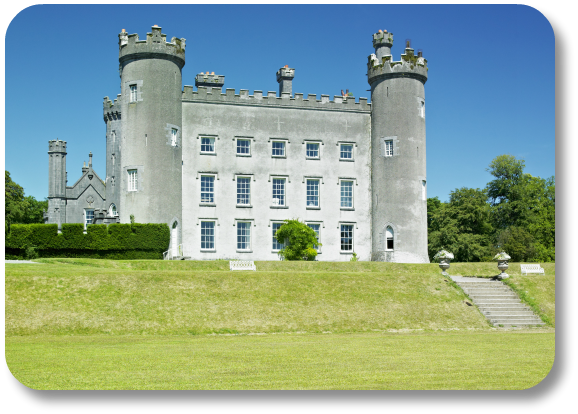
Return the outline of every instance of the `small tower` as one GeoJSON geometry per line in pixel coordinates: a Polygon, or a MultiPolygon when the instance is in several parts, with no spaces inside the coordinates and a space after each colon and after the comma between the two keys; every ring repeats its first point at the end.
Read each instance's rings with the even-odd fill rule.
{"type": "Polygon", "coordinates": [[[119,57],[122,93],[119,100],[122,114],[120,145],[122,152],[119,169],[120,179],[115,179],[119,198],[118,210],[121,223],[130,223],[130,215],[134,215],[136,222],[147,223],[167,223],[171,228],[176,221],[180,235],[182,210],[182,82],[181,71],[185,63],[185,39],[173,37],[169,43],[159,27],[155,25],[144,41],[136,34],[128,34],[123,30],[119,35],[119,57]]]}
{"type": "Polygon", "coordinates": [[[279,96],[282,97],[284,93],[288,93],[290,98],[292,95],[292,81],[295,75],[295,68],[290,68],[286,65],[279,69],[276,74],[277,81],[279,84],[279,96]]]}
{"type": "Polygon", "coordinates": [[[66,223],[66,185],[67,181],[66,176],[66,141],[56,140],[49,141],[49,168],[48,177],[49,175],[48,206],[48,216],[47,223],[57,223],[60,230],[62,223],[66,223]]]}
{"type": "Polygon", "coordinates": [[[220,94],[224,85],[225,79],[225,75],[215,75],[213,71],[210,75],[207,71],[206,73],[201,73],[196,75],[195,81],[195,85],[198,89],[198,87],[206,87],[210,92],[210,88],[217,89],[220,94]]]}
{"type": "Polygon", "coordinates": [[[119,94],[113,103],[108,97],[104,97],[103,108],[103,117],[106,124],[106,176],[105,180],[106,186],[106,194],[107,208],[111,211],[119,211],[118,206],[120,206],[120,190],[121,166],[121,152],[120,141],[122,136],[121,121],[121,98],[122,94],[119,94]]]}
{"type": "Polygon", "coordinates": [[[425,104],[424,85],[427,80],[427,62],[421,55],[421,51],[416,57],[409,41],[406,42],[405,53],[401,55],[401,61],[392,61],[391,50],[393,43],[393,34],[381,30],[373,35],[373,43],[376,53],[369,56],[368,63],[368,81],[371,87],[372,116],[371,121],[372,156],[371,162],[372,208],[372,260],[408,263],[428,263],[427,244],[426,154],[425,115],[425,104]]]}

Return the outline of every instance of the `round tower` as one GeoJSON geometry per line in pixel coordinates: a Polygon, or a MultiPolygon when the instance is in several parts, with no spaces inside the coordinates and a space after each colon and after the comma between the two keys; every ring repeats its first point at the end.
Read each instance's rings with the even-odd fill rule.
{"type": "Polygon", "coordinates": [[[185,63],[185,39],[172,38],[170,44],[166,40],[166,35],[161,33],[161,27],[154,25],[145,40],[140,40],[137,34],[128,35],[124,30],[119,35],[119,69],[121,80],[121,94],[119,100],[121,104],[120,145],[122,156],[114,162],[120,162],[119,174],[121,178],[115,181],[120,187],[118,191],[120,205],[116,206],[122,223],[128,223],[132,214],[137,223],[167,223],[172,230],[175,222],[180,235],[182,204],[182,88],[181,71],[185,63]]]}
{"type": "Polygon", "coordinates": [[[372,164],[371,178],[372,192],[372,260],[406,263],[428,263],[427,240],[426,150],[424,85],[427,80],[427,62],[422,56],[420,51],[416,57],[409,41],[406,41],[405,53],[401,55],[401,61],[393,61],[390,50],[393,44],[393,34],[381,30],[373,35],[373,43],[376,53],[369,56],[368,63],[368,81],[371,87],[371,114],[372,164]]]}
{"type": "Polygon", "coordinates": [[[47,223],[57,223],[60,230],[62,223],[66,223],[66,187],[67,181],[66,166],[67,142],[57,139],[49,141],[49,170],[48,175],[49,179],[48,196],[48,200],[47,223]]]}

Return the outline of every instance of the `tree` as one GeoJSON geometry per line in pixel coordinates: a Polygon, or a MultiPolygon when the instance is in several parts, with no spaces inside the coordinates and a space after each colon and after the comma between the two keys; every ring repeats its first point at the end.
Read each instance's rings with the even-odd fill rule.
{"type": "Polygon", "coordinates": [[[26,206],[26,202],[24,198],[24,192],[23,188],[12,180],[9,172],[5,170],[5,231],[8,230],[11,223],[19,222],[20,218],[23,216],[26,206]]]}
{"type": "Polygon", "coordinates": [[[534,237],[522,228],[512,226],[500,232],[497,238],[497,244],[498,250],[507,252],[513,262],[522,262],[530,260],[534,257],[536,253],[534,245],[534,237]]]}
{"type": "Polygon", "coordinates": [[[450,194],[450,201],[446,203],[428,202],[428,207],[432,207],[431,216],[428,210],[428,220],[430,224],[428,236],[428,253],[431,259],[440,249],[445,249],[453,253],[456,260],[464,262],[487,260],[491,254],[493,228],[490,222],[489,212],[490,208],[487,202],[487,194],[485,190],[467,188],[455,189],[450,194]]]}
{"type": "Polygon", "coordinates": [[[44,213],[48,208],[48,200],[40,201],[36,200],[33,196],[26,196],[25,199],[26,204],[24,212],[22,218],[20,222],[25,224],[38,223],[44,223],[44,213]]]}
{"type": "Polygon", "coordinates": [[[279,251],[279,255],[286,260],[314,260],[317,255],[316,247],[322,245],[317,240],[315,231],[303,223],[298,220],[285,220],[283,225],[278,229],[275,235],[278,242],[284,244],[284,248],[279,251]]]}

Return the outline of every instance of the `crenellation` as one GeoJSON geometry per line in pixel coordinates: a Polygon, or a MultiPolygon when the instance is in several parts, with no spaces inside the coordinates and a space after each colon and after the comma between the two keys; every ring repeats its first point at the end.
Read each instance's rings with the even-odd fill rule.
{"type": "Polygon", "coordinates": [[[288,107],[295,108],[309,108],[327,110],[335,110],[358,111],[369,112],[371,109],[371,104],[367,102],[367,98],[360,98],[357,103],[354,97],[344,97],[340,95],[335,95],[331,101],[330,96],[326,94],[321,94],[319,101],[316,94],[308,94],[306,100],[303,93],[295,93],[294,98],[287,92],[283,93],[279,97],[275,91],[268,91],[267,95],[263,95],[263,91],[259,90],[255,90],[253,95],[250,95],[248,89],[240,89],[238,95],[235,89],[231,88],[227,88],[225,93],[221,93],[220,88],[199,86],[195,92],[192,86],[186,85],[183,90],[182,97],[182,102],[221,102],[227,104],[288,107]]]}
{"type": "Polygon", "coordinates": [[[166,34],[161,34],[161,27],[153,26],[151,32],[147,34],[146,40],[139,40],[138,34],[133,34],[127,35],[124,31],[119,34],[119,60],[122,65],[134,59],[151,58],[162,58],[172,60],[182,68],[185,63],[185,51],[186,39],[173,37],[170,43],[166,41],[166,34]]]}

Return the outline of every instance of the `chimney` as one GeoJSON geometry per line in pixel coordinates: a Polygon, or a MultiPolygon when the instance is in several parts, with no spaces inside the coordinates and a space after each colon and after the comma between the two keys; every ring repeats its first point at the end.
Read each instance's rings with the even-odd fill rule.
{"type": "Polygon", "coordinates": [[[290,67],[287,65],[279,69],[276,74],[277,78],[277,82],[279,83],[279,96],[281,96],[285,93],[289,93],[289,96],[292,96],[292,81],[294,77],[295,73],[295,69],[290,67]]]}

